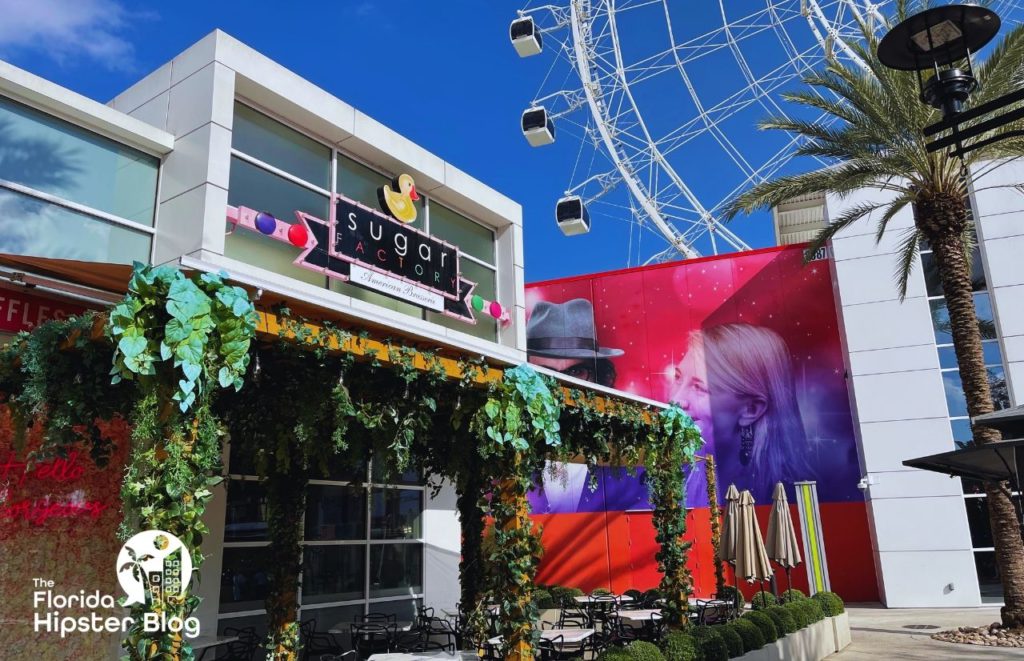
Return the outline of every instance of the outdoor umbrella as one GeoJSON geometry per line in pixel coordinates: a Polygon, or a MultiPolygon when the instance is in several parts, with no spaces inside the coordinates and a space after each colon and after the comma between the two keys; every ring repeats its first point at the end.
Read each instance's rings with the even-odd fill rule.
{"type": "Polygon", "coordinates": [[[735,571],[737,579],[743,578],[749,582],[760,581],[764,590],[763,582],[771,579],[772,571],[755,514],[754,499],[750,491],[746,490],[740,493],[738,505],[738,524],[736,542],[735,571]]]}
{"type": "Polygon", "coordinates": [[[720,556],[723,561],[734,563],[736,559],[736,548],[737,532],[739,523],[738,504],[740,496],[739,492],[734,484],[730,484],[726,496],[727,504],[723,520],[722,531],[720,539],[720,556]]]}
{"type": "Polygon", "coordinates": [[[790,573],[792,568],[800,564],[801,557],[784,486],[780,481],[775,487],[773,493],[773,504],[769,519],[767,531],[766,549],[768,557],[783,567],[786,574],[788,587],[792,587],[790,573]]]}

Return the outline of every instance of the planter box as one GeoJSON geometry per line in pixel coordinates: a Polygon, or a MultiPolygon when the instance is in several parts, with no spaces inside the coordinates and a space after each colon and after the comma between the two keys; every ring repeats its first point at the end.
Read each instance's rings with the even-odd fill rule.
{"type": "Polygon", "coordinates": [[[832,618],[828,618],[788,635],[772,643],[767,644],[762,648],[748,653],[738,658],[748,661],[819,661],[836,652],[835,638],[833,627],[832,618]]]}
{"type": "Polygon", "coordinates": [[[837,652],[842,650],[851,643],[851,636],[848,613],[844,612],[836,616],[830,618],[826,618],[826,621],[831,621],[835,645],[835,649],[837,652]]]}

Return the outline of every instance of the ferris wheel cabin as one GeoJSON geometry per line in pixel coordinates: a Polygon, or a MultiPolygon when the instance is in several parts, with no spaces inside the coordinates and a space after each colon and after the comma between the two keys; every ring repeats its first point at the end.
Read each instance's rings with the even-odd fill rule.
{"type": "Polygon", "coordinates": [[[542,37],[532,17],[526,16],[513,21],[510,26],[510,36],[512,43],[520,57],[526,57],[539,54],[542,50],[542,37]]]}
{"type": "Polygon", "coordinates": [[[556,220],[559,228],[565,236],[569,236],[583,234],[589,232],[591,224],[588,211],[581,197],[575,195],[565,197],[559,200],[556,206],[556,220]]]}
{"type": "Polygon", "coordinates": [[[523,112],[521,121],[522,131],[531,146],[536,147],[550,144],[555,141],[555,129],[554,124],[544,106],[530,108],[523,112]]]}

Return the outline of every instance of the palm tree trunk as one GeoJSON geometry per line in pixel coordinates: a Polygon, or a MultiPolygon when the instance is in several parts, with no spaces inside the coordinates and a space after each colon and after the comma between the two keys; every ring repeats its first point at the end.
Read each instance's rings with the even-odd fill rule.
{"type": "MultiPolygon", "coordinates": [[[[964,199],[953,195],[937,195],[928,200],[920,202],[915,206],[915,220],[930,242],[937,263],[950,320],[951,332],[969,415],[973,418],[994,410],[988,377],[984,364],[981,336],[973,300],[970,266],[962,238],[967,216],[967,208],[964,199]]],[[[1004,605],[1001,612],[1003,626],[1024,628],[1024,546],[1018,517],[1006,482],[985,484],[990,524],[994,542],[996,560],[1003,588],[1004,605]]],[[[996,430],[981,426],[972,426],[974,442],[978,445],[1001,441],[1001,434],[996,430]]]]}

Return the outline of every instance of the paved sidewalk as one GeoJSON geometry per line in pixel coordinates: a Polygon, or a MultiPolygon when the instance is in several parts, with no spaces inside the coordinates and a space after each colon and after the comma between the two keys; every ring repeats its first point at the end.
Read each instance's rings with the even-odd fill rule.
{"type": "Polygon", "coordinates": [[[838,661],[853,661],[885,659],[915,660],[954,659],[958,661],[988,661],[1000,659],[1024,659],[1024,649],[997,648],[947,643],[931,639],[930,634],[959,626],[983,626],[999,620],[999,608],[933,609],[886,609],[878,605],[848,605],[852,637],[852,644],[841,652],[827,658],[838,661]],[[937,627],[933,629],[920,629],[914,625],[925,625],[937,627]]]}

